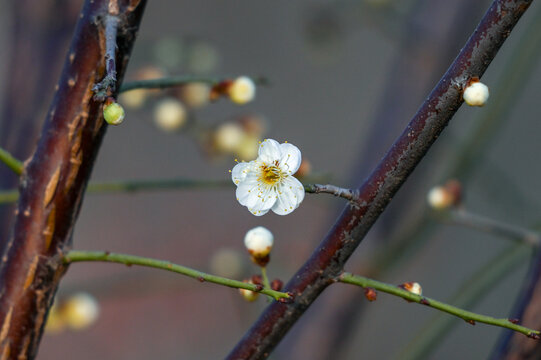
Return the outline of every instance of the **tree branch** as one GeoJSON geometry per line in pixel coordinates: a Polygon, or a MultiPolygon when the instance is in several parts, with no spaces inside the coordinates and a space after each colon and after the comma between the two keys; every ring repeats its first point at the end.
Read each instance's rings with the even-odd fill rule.
{"type": "MultiPolygon", "coordinates": [[[[20,181],[20,197],[10,238],[0,251],[3,255],[0,264],[0,355],[5,357],[32,359],[36,355],[46,317],[60,279],[66,269],[59,255],[70,246],[73,229],[82,201],[87,181],[106,127],[102,117],[102,103],[94,100],[92,89],[105,72],[105,31],[98,19],[107,15],[108,0],[87,0],[81,13],[55,96],[49,110],[36,151],[26,165],[20,181]]],[[[146,2],[145,0],[121,0],[119,6],[121,19],[118,25],[119,33],[117,37],[117,67],[119,78],[123,75],[146,2]]]]}
{"type": "Polygon", "coordinates": [[[417,294],[411,292],[394,285],[389,284],[345,272],[338,279],[339,282],[360,286],[364,288],[371,288],[400,297],[408,301],[417,303],[431,307],[458,317],[473,325],[478,322],[501,327],[510,329],[525,335],[530,338],[539,340],[541,332],[517,324],[506,318],[499,319],[488,316],[475,313],[417,294]]]}
{"type": "MultiPolygon", "coordinates": [[[[138,80],[127,82],[120,87],[120,93],[138,89],[163,89],[180,86],[196,82],[205,83],[211,85],[216,85],[230,78],[227,77],[214,77],[195,75],[181,75],[179,76],[174,76],[162,78],[142,80],[138,80]]],[[[269,80],[263,77],[250,77],[257,85],[269,85],[269,80]]]]}
{"type": "Polygon", "coordinates": [[[333,227],[317,249],[286,285],[285,291],[295,294],[295,301],[291,304],[271,304],[228,356],[229,359],[253,359],[266,358],[291,327],[320,294],[342,271],[345,263],[378,218],[392,198],[408,177],[443,130],[462,103],[462,90],[468,80],[474,77],[481,77],[519,19],[532,1],[508,0],[495,0],[476,29],[451,66],[386,155],[360,188],[358,206],[347,206],[333,227]]]}
{"type": "Polygon", "coordinates": [[[165,270],[185,275],[195,279],[201,282],[208,282],[235,288],[248,290],[266,295],[278,301],[289,301],[290,297],[289,294],[273,290],[267,284],[265,289],[262,286],[208,274],[200,271],[166,261],[131,255],[104,252],[88,251],[69,251],[63,258],[64,265],[68,265],[75,262],[95,261],[104,262],[110,262],[124,264],[128,266],[137,265],[165,270]]]}

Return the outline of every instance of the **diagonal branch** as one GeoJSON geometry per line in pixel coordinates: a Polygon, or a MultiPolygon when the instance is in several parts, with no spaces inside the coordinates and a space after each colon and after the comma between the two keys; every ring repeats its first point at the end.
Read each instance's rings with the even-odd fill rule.
{"type": "Polygon", "coordinates": [[[359,286],[366,289],[370,288],[393,295],[400,297],[410,302],[414,302],[420,304],[442,311],[460,318],[473,325],[478,322],[510,329],[528,337],[528,338],[540,340],[540,331],[536,330],[520,325],[512,319],[502,318],[496,318],[468,311],[446,303],[411,292],[401,287],[385,283],[350,273],[344,272],[338,279],[340,282],[359,286]]]}
{"type": "MultiPolygon", "coordinates": [[[[106,128],[102,116],[102,103],[93,99],[92,87],[104,76],[106,66],[105,31],[100,19],[107,15],[108,4],[114,0],[87,0],[81,14],[55,95],[42,130],[42,134],[34,154],[25,164],[20,183],[20,196],[14,224],[7,244],[1,248],[0,277],[0,358],[35,358],[45,320],[61,277],[67,268],[61,261],[61,253],[70,246],[73,229],[81,204],[87,182],[100,144],[106,128]]],[[[121,18],[118,24],[117,49],[117,69],[120,80],[124,72],[144,8],[145,0],[118,0],[121,18]]]]}
{"type": "Polygon", "coordinates": [[[381,162],[359,189],[359,200],[356,206],[347,206],[337,221],[320,245],[285,287],[285,291],[295,294],[295,302],[291,304],[272,303],[227,357],[230,359],[251,359],[266,358],[287,332],[321,293],[341,272],[346,262],[396,193],[443,130],[462,103],[461,91],[468,80],[474,77],[481,77],[519,19],[529,6],[532,1],[522,0],[495,0],[458,56],[381,162]]]}

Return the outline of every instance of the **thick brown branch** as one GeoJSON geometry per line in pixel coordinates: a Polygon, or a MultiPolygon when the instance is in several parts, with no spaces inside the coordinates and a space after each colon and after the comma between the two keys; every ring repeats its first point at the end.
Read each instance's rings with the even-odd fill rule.
{"type": "MultiPolygon", "coordinates": [[[[16,218],[8,244],[1,249],[0,276],[0,359],[33,358],[36,354],[46,316],[60,279],[65,270],[60,254],[70,246],[73,228],[81,203],[85,187],[105,129],[102,114],[102,104],[93,100],[92,88],[105,74],[105,31],[99,19],[107,15],[109,0],[88,0],[85,5],[78,23],[55,96],[48,113],[36,151],[26,165],[20,183],[21,194],[16,212],[16,218]]],[[[118,5],[122,16],[118,25],[119,33],[117,37],[117,61],[119,76],[124,72],[146,0],[124,0],[118,5]]]]}
{"type": "Polygon", "coordinates": [[[295,295],[295,302],[291,304],[272,303],[229,355],[228,359],[253,359],[266,358],[291,327],[327,286],[332,283],[342,270],[345,263],[398,190],[443,130],[462,103],[462,90],[467,81],[473,77],[481,77],[519,19],[529,6],[532,1],[506,0],[495,0],[459,55],[386,155],[369,177],[359,188],[359,206],[348,206],[317,249],[286,286],[286,291],[291,292],[295,295]]]}

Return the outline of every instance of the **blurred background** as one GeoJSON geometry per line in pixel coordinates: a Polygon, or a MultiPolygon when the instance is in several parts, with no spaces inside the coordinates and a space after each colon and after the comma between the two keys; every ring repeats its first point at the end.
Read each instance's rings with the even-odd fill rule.
{"type": "MultiPolygon", "coordinates": [[[[125,80],[188,74],[222,79],[242,75],[265,78],[269,82],[257,87],[255,100],[239,106],[224,96],[208,103],[209,86],[199,84],[168,91],[127,92],[119,100],[127,111],[123,125],[109,128],[92,175],[92,182],[174,179],[227,180],[235,159],[251,160],[260,139],[271,138],[298,146],[309,165],[306,179],[355,188],[368,176],[456,56],[491,2],[487,1],[402,0],[230,2],[212,0],[201,2],[149,1],[125,80]]],[[[537,108],[541,81],[538,34],[541,5],[535,2],[520,22],[483,78],[492,95],[484,108],[463,106],[350,260],[346,270],[394,284],[419,281],[426,296],[450,302],[477,286],[481,268],[501,263],[517,250],[508,239],[453,224],[446,215],[427,208],[427,191],[453,177],[463,183],[463,206],[473,213],[518,226],[534,228],[538,222],[541,201],[538,135],[541,131],[537,108]]],[[[261,224],[274,232],[275,243],[268,268],[269,276],[287,282],[322,239],[344,206],[343,200],[327,195],[307,195],[302,205],[289,216],[253,216],[235,200],[233,183],[210,188],[124,193],[87,193],[73,238],[75,250],[105,250],[157,258],[242,280],[258,272],[242,245],[246,231],[261,224]]],[[[224,358],[268,304],[263,297],[252,303],[245,302],[237,290],[204,283],[158,270],[99,263],[72,264],[60,287],[56,300],[67,305],[79,293],[97,316],[92,322],[51,326],[42,340],[38,359],[213,359],[224,358]]],[[[440,315],[454,326],[416,354],[411,344],[439,313],[382,293],[375,302],[367,303],[361,288],[337,284],[327,289],[272,354],[271,359],[316,359],[401,358],[473,359],[486,358],[503,330],[479,324],[473,327],[459,319],[440,315]]],[[[30,155],[54,89],[82,1],[0,1],[0,42],[4,49],[1,75],[3,107],[0,122],[0,145],[23,159],[30,155]]],[[[508,317],[529,266],[528,250],[524,250],[467,309],[498,317],[508,317]]],[[[12,175],[1,168],[0,184],[4,190],[16,186],[12,175]]],[[[5,216],[11,205],[0,205],[5,216]]]]}

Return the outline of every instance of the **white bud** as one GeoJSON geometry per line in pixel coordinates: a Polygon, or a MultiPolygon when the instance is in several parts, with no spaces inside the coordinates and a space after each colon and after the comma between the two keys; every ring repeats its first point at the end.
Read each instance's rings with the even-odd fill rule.
{"type": "Polygon", "coordinates": [[[179,130],[186,122],[187,114],[186,110],[183,104],[179,101],[175,99],[163,99],[158,103],[154,110],[154,121],[158,128],[162,130],[167,132],[171,132],[179,130]]]}
{"type": "Polygon", "coordinates": [[[272,233],[267,229],[261,226],[259,226],[248,231],[245,236],[244,241],[245,246],[248,250],[251,255],[256,258],[262,258],[267,256],[270,252],[272,248],[274,238],[272,233]]]}
{"type": "Polygon", "coordinates": [[[446,209],[453,205],[454,198],[446,188],[442,186],[436,186],[429,191],[427,198],[428,203],[433,209],[437,210],[441,210],[446,209]]]}
{"type": "MultiPolygon", "coordinates": [[[[239,292],[244,299],[245,300],[249,302],[252,302],[258,299],[259,293],[250,290],[239,288],[239,292]]],[[[250,284],[252,284],[254,283],[250,280],[244,280],[243,282],[250,284]]]]}
{"type": "Polygon", "coordinates": [[[192,108],[199,108],[205,105],[209,102],[210,96],[210,85],[200,82],[195,82],[187,84],[181,88],[181,97],[186,105],[192,108]]]}
{"type": "Polygon", "coordinates": [[[99,306],[96,300],[90,295],[86,293],[79,293],[70,297],[62,307],[62,315],[67,325],[73,329],[81,329],[90,326],[97,318],[99,314],[99,306]]]}
{"type": "Polygon", "coordinates": [[[466,103],[471,106],[483,106],[486,102],[489,96],[489,91],[488,87],[484,84],[480,82],[473,82],[468,86],[467,86],[463,93],[463,98],[466,103]]]}
{"type": "Polygon", "coordinates": [[[121,103],[128,109],[138,109],[142,107],[144,103],[148,96],[148,89],[134,89],[120,94],[118,100],[121,103]]]}
{"type": "Polygon", "coordinates": [[[406,290],[417,295],[422,295],[422,289],[421,285],[417,282],[408,282],[401,285],[406,290]]]}
{"type": "Polygon", "coordinates": [[[238,104],[245,104],[251,101],[255,98],[256,86],[252,79],[246,76],[242,76],[235,79],[228,90],[230,99],[234,102],[238,104]]]}
{"type": "Polygon", "coordinates": [[[245,132],[239,124],[235,123],[224,123],[217,128],[213,135],[214,145],[217,150],[223,152],[235,152],[244,139],[245,137],[245,132]]]}

